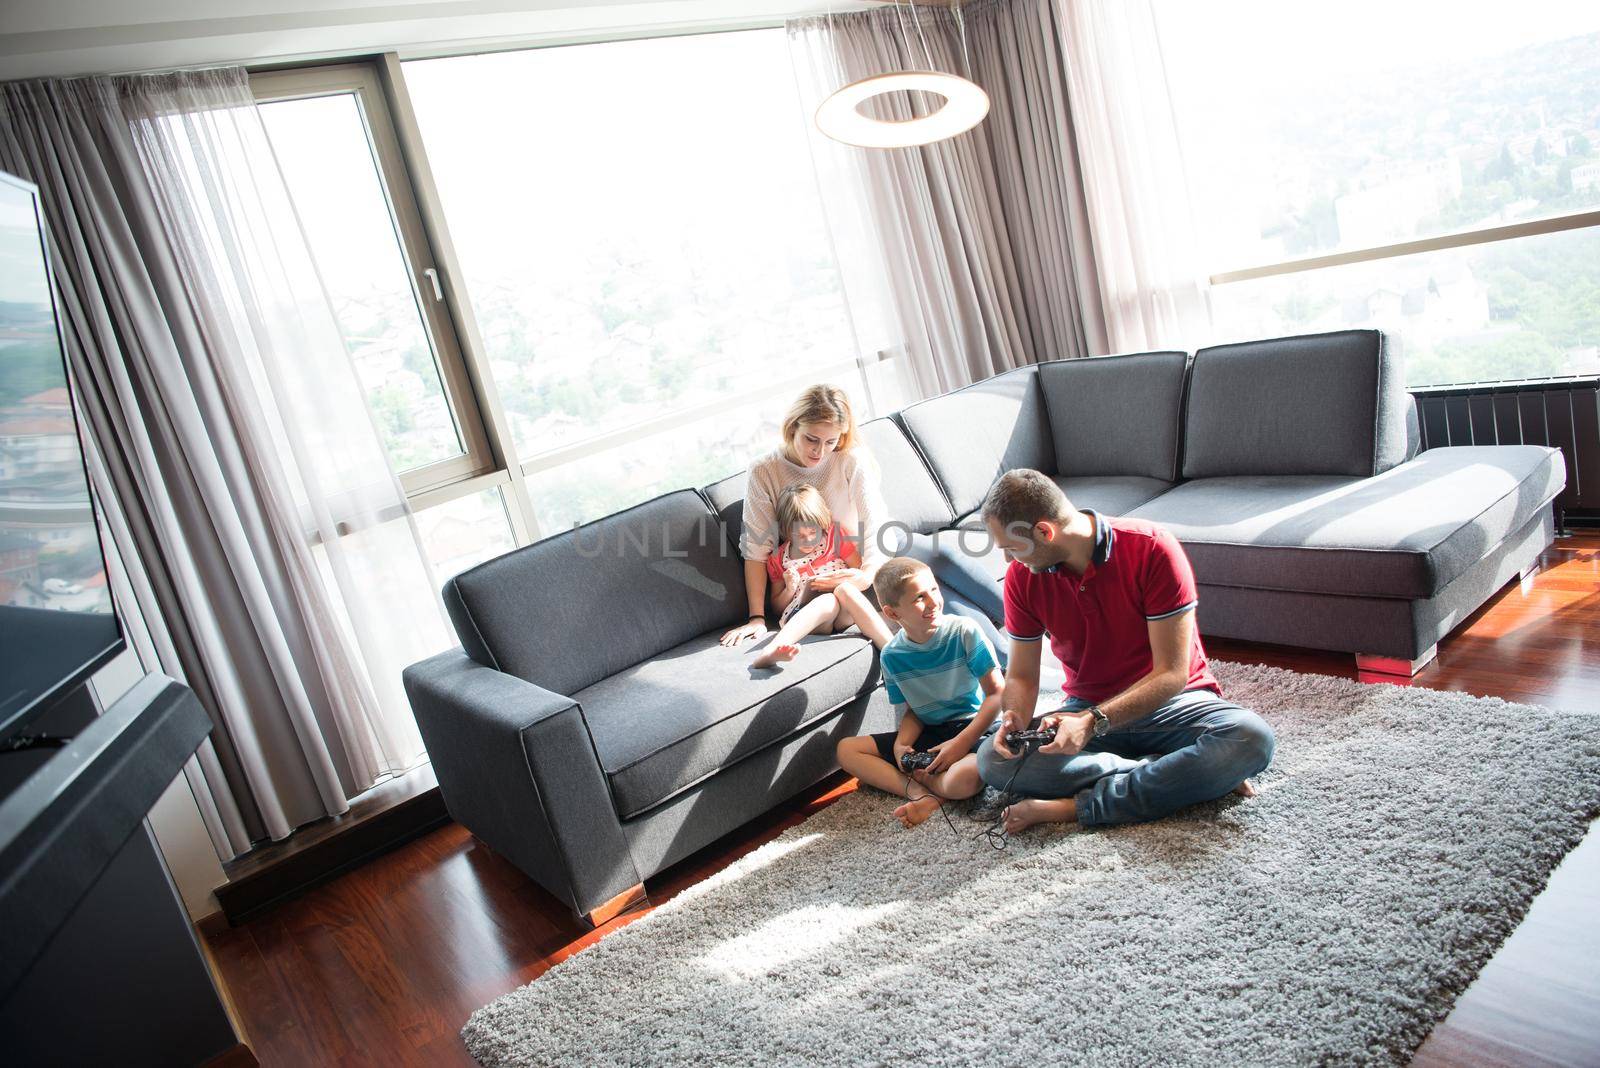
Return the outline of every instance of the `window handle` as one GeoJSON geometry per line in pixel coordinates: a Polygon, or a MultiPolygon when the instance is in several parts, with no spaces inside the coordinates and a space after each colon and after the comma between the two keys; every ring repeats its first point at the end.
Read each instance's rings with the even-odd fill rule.
{"type": "Polygon", "coordinates": [[[439,273],[436,268],[426,268],[422,272],[431,284],[434,296],[436,301],[441,302],[444,300],[439,273]]]}

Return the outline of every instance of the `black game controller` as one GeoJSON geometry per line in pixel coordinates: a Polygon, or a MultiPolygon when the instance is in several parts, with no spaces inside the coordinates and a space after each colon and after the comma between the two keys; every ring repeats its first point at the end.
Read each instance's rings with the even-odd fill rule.
{"type": "Polygon", "coordinates": [[[1005,740],[1007,748],[1016,751],[1021,751],[1029,747],[1040,746],[1053,742],[1056,736],[1056,731],[1053,727],[1034,730],[1014,731],[1007,733],[1005,740]]]}
{"type": "Polygon", "coordinates": [[[933,762],[935,758],[932,752],[915,751],[902,754],[900,761],[900,766],[903,772],[907,773],[928,768],[933,762]]]}

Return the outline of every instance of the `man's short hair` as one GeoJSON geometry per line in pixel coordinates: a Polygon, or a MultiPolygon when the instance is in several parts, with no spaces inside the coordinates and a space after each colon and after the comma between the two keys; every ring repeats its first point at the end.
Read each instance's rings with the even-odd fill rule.
{"type": "Polygon", "coordinates": [[[992,486],[983,503],[981,514],[985,521],[996,521],[1002,530],[1009,530],[1015,523],[1030,528],[1040,521],[1063,522],[1073,513],[1072,505],[1060,488],[1046,475],[1031,469],[1016,469],[1003,474],[992,486]]]}
{"type": "Polygon", "coordinates": [[[924,562],[904,556],[892,558],[881,565],[874,578],[874,589],[880,606],[892,606],[898,604],[907,585],[920,573],[926,571],[931,573],[931,569],[924,562]]]}

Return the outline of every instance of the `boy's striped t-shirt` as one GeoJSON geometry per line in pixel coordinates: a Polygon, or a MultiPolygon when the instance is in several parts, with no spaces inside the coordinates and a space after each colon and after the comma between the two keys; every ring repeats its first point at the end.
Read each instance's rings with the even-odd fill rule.
{"type": "Polygon", "coordinates": [[[984,696],[978,680],[999,666],[993,649],[975,622],[965,617],[945,615],[929,639],[921,644],[911,641],[903,630],[895,634],[883,649],[880,660],[886,683],[887,696],[892,704],[906,704],[924,724],[944,723],[969,718],[979,710],[984,696]]]}

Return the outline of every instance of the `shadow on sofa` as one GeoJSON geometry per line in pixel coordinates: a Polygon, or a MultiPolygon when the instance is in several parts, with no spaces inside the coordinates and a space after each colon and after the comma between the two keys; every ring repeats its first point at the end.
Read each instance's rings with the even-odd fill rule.
{"type": "MultiPolygon", "coordinates": [[[[1002,560],[975,515],[995,477],[1025,466],[1052,476],[1075,505],[1164,523],[1185,543],[1199,582],[1203,634],[1355,653],[1366,666],[1409,674],[1430,659],[1436,642],[1511,578],[1530,569],[1554,536],[1551,503],[1566,481],[1559,451],[1533,446],[1442,448],[1416,455],[1415,412],[1380,333],[1349,331],[1180,352],[1157,352],[1048,363],[1015,370],[862,425],[881,472],[886,506],[885,549],[924,558],[940,577],[949,610],[980,620],[1000,651],[1002,560]]],[[[722,649],[716,638],[745,617],[742,564],[737,553],[744,475],[697,490],[681,490],[497,558],[451,579],[442,593],[463,646],[407,668],[404,681],[448,809],[457,821],[593,924],[643,899],[643,880],[832,773],[839,738],[895,727],[871,644],[855,633],[806,639],[801,657],[777,672],[751,672],[745,651],[722,649]]]]}

